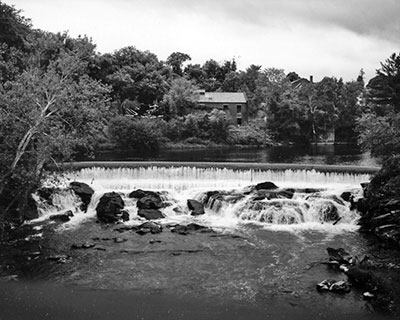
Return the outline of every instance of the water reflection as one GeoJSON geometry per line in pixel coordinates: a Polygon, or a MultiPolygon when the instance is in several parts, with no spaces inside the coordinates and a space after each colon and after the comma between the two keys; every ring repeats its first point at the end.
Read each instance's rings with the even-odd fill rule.
{"type": "Polygon", "coordinates": [[[101,161],[191,161],[218,162],[247,162],[270,163],[291,163],[314,164],[335,164],[365,166],[375,166],[379,165],[379,161],[371,157],[368,152],[362,152],[358,146],[354,145],[313,145],[305,146],[294,145],[292,146],[284,146],[265,148],[210,148],[188,149],[175,149],[161,150],[158,152],[114,151],[100,152],[96,155],[96,160],[101,161]]]}

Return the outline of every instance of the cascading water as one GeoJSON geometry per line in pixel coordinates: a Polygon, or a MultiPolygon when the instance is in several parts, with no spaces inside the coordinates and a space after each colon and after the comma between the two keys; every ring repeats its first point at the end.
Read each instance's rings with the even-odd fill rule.
{"type": "MultiPolygon", "coordinates": [[[[285,228],[332,227],[335,222],[335,229],[354,228],[358,216],[356,212],[350,210],[350,204],[339,197],[343,191],[350,190],[355,196],[360,190],[360,183],[369,180],[369,174],[336,173],[320,172],[313,170],[270,170],[211,168],[202,168],[186,166],[178,167],[150,167],[131,168],[86,168],[64,174],[67,181],[80,181],[89,185],[96,191],[86,214],[74,209],[78,214],[66,226],[77,224],[82,220],[95,216],[95,208],[101,196],[106,192],[114,191],[121,194],[125,203],[125,209],[130,213],[130,223],[139,223],[143,221],[137,216],[136,199],[128,199],[128,194],[135,189],[150,190],[160,192],[164,200],[169,204],[163,211],[167,221],[181,222],[195,219],[200,222],[213,226],[230,227],[243,223],[258,223],[271,228],[285,228]],[[249,187],[265,181],[272,181],[280,187],[281,194],[260,194],[249,187]],[[206,205],[206,215],[194,218],[190,215],[186,203],[187,199],[197,199],[206,205]],[[214,196],[206,197],[209,191],[214,191],[214,196]],[[290,196],[282,196],[282,194],[288,194],[288,189],[290,196]]],[[[43,217],[49,216],[55,212],[77,207],[75,196],[64,200],[69,203],[52,207],[42,207],[43,217]]]]}

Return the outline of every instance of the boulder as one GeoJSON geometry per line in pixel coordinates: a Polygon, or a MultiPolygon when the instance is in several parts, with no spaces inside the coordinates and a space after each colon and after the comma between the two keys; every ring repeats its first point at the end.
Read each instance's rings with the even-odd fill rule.
{"type": "Polygon", "coordinates": [[[329,260],[338,262],[340,264],[344,264],[348,265],[352,263],[353,259],[351,255],[348,253],[342,248],[335,249],[335,248],[328,247],[327,250],[329,256],[329,260]]]}
{"type": "Polygon", "coordinates": [[[42,187],[38,189],[37,188],[36,194],[49,205],[53,205],[53,196],[55,192],[59,191],[58,189],[49,187],[42,187]]]}
{"type": "Polygon", "coordinates": [[[67,222],[71,219],[70,218],[74,216],[73,212],[70,210],[69,210],[62,214],[51,215],[49,218],[51,220],[59,221],[63,222],[67,222]]]}
{"type": "Polygon", "coordinates": [[[84,183],[73,181],[75,182],[71,182],[69,186],[72,191],[81,199],[82,203],[80,207],[81,211],[86,212],[87,212],[88,204],[89,206],[93,193],[94,195],[94,190],[88,185],[84,183]]]}
{"type": "Polygon", "coordinates": [[[161,219],[165,217],[160,210],[156,209],[139,209],[138,211],[138,215],[148,220],[152,220],[161,219]]]}
{"type": "Polygon", "coordinates": [[[350,292],[351,290],[350,284],[347,281],[343,280],[335,281],[337,280],[330,280],[326,279],[316,285],[317,289],[319,292],[328,291],[341,294],[350,292]]]}
{"type": "Polygon", "coordinates": [[[350,191],[346,191],[344,192],[339,196],[345,201],[350,202],[353,197],[352,193],[350,191]]]}
{"type": "Polygon", "coordinates": [[[97,216],[100,221],[108,223],[111,223],[119,221],[123,215],[124,202],[119,194],[115,192],[110,192],[104,194],[100,199],[99,203],[96,208],[97,216]]]}
{"type": "Polygon", "coordinates": [[[319,210],[319,212],[323,221],[328,222],[335,222],[339,220],[340,218],[338,210],[334,203],[333,203],[330,201],[323,201],[319,210]]]}
{"type": "Polygon", "coordinates": [[[273,182],[266,181],[268,182],[263,182],[256,185],[255,188],[257,190],[269,190],[276,189],[280,188],[273,183],[273,182]]]}
{"type": "Polygon", "coordinates": [[[147,196],[160,197],[159,194],[153,191],[144,190],[140,189],[138,189],[133,191],[127,196],[130,198],[135,198],[139,199],[147,196]]]}
{"type": "Polygon", "coordinates": [[[148,195],[137,200],[137,207],[140,209],[159,209],[163,207],[163,203],[159,195],[153,196],[155,195],[148,195]]]}
{"type": "Polygon", "coordinates": [[[196,200],[190,199],[188,199],[187,202],[188,207],[191,212],[191,215],[195,216],[205,214],[204,208],[203,204],[196,200]]]}
{"type": "Polygon", "coordinates": [[[141,235],[143,235],[149,233],[155,234],[160,233],[161,233],[163,229],[162,225],[159,224],[151,221],[143,223],[139,227],[138,225],[138,229],[136,232],[141,235]]]}

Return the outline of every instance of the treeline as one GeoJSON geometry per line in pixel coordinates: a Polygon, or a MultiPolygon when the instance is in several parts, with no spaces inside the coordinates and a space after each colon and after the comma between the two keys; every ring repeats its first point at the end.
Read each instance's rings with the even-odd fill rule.
{"type": "MultiPolygon", "coordinates": [[[[244,71],[238,70],[234,59],[220,63],[211,59],[202,64],[191,64],[189,54],[173,52],[166,61],[160,61],[155,54],[132,47],[123,48],[112,53],[98,54],[94,44],[88,36],[73,38],[66,33],[51,33],[33,28],[29,19],[24,18],[17,9],[0,1],[0,111],[0,203],[1,217],[10,211],[23,220],[31,190],[37,186],[47,166],[71,159],[78,154],[91,155],[100,148],[111,147],[142,149],[155,149],[172,143],[252,145],[269,145],[276,142],[299,142],[306,143],[324,140],[333,132],[343,141],[355,141],[357,128],[361,129],[361,139],[379,154],[382,140],[397,119],[397,107],[386,108],[388,103],[399,103],[396,99],[382,97],[384,91],[390,92],[398,90],[386,78],[393,68],[398,71],[398,56],[392,56],[365,90],[362,71],[355,81],[345,82],[340,79],[327,77],[316,83],[303,79],[294,72],[286,74],[284,70],[251,65],[244,71]],[[192,112],[197,99],[196,92],[199,88],[211,91],[246,92],[250,117],[249,125],[232,126],[222,111],[192,112]],[[381,140],[371,139],[370,134],[381,137],[381,140]],[[375,127],[377,132],[371,132],[370,123],[375,127]]],[[[385,142],[397,145],[397,137],[390,132],[392,140],[385,142]]]]}

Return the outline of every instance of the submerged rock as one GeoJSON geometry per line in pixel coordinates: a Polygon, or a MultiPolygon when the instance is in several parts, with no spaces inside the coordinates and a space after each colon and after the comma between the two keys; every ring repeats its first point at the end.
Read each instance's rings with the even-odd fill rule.
{"type": "Polygon", "coordinates": [[[187,202],[188,207],[191,212],[191,215],[195,216],[205,214],[204,208],[203,204],[196,200],[192,199],[188,199],[187,202]]]}
{"type": "Polygon", "coordinates": [[[104,194],[100,199],[99,203],[96,208],[97,216],[100,221],[108,223],[118,222],[124,215],[122,211],[124,207],[124,202],[119,194],[115,192],[110,192],[104,194]]]}
{"type": "Polygon", "coordinates": [[[148,233],[154,234],[161,233],[163,229],[162,225],[155,222],[149,221],[150,222],[146,222],[137,227],[137,231],[136,232],[141,235],[144,235],[148,233]]]}
{"type": "Polygon", "coordinates": [[[350,284],[347,281],[343,280],[335,281],[337,280],[330,280],[326,279],[319,283],[318,283],[316,287],[319,292],[327,291],[341,294],[350,292],[351,290],[350,284]]]}
{"type": "Polygon", "coordinates": [[[84,183],[73,181],[75,182],[71,182],[69,186],[72,191],[81,199],[82,203],[80,208],[83,212],[87,212],[88,204],[89,206],[93,193],[94,195],[94,190],[88,185],[84,183]]]}
{"type": "Polygon", "coordinates": [[[179,224],[172,227],[171,228],[171,232],[176,233],[183,235],[187,235],[191,231],[210,232],[214,231],[211,228],[194,223],[191,223],[187,225],[179,225],[179,224]]]}
{"type": "Polygon", "coordinates": [[[63,222],[67,222],[71,220],[69,219],[74,216],[73,212],[70,210],[69,210],[62,214],[51,215],[49,218],[50,220],[54,220],[63,222]]]}
{"type": "Polygon", "coordinates": [[[161,211],[157,209],[139,209],[138,212],[138,216],[139,216],[148,220],[154,220],[161,219],[165,217],[161,211]]]}
{"type": "Polygon", "coordinates": [[[353,259],[351,255],[342,248],[335,249],[335,248],[328,247],[327,250],[329,256],[329,260],[331,261],[335,261],[339,264],[341,265],[342,264],[348,265],[352,263],[353,261],[353,259]]]}

